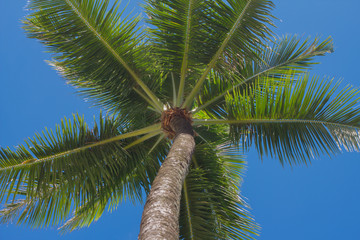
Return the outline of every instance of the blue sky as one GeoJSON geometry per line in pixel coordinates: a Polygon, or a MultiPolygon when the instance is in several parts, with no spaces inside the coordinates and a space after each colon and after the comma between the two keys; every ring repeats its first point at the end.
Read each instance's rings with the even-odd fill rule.
{"type": "MultiPolygon", "coordinates": [[[[243,194],[251,205],[253,216],[262,227],[261,240],[306,240],[324,239],[328,240],[343,239],[360,239],[359,217],[360,209],[359,201],[360,195],[360,153],[346,153],[330,158],[324,156],[319,160],[314,160],[311,166],[282,167],[276,159],[267,159],[259,160],[255,151],[250,151],[248,158],[248,166],[243,185],[243,194]]],[[[27,39],[21,28],[20,20],[26,13],[24,9],[26,0],[10,1],[1,0],[0,5],[2,12],[0,19],[0,113],[0,146],[15,146],[45,127],[52,128],[65,116],[78,112],[91,122],[94,114],[98,114],[99,109],[93,108],[73,91],[45,61],[51,57],[36,40],[27,39]]],[[[349,84],[356,87],[360,87],[360,78],[357,74],[360,51],[358,45],[360,34],[359,2],[355,0],[338,1],[330,0],[304,0],[300,1],[288,0],[276,1],[275,16],[280,19],[276,21],[278,34],[297,34],[304,37],[311,36],[333,37],[336,50],[333,54],[317,59],[323,63],[315,67],[313,72],[320,75],[344,79],[342,86],[349,84]]],[[[32,230],[24,226],[0,225],[0,239],[78,239],[137,239],[142,207],[141,205],[134,206],[130,203],[119,204],[118,210],[111,214],[107,213],[97,222],[90,227],[61,237],[54,227],[44,230],[32,230]]],[[[139,1],[130,1],[130,7],[138,9],[139,1]]]]}

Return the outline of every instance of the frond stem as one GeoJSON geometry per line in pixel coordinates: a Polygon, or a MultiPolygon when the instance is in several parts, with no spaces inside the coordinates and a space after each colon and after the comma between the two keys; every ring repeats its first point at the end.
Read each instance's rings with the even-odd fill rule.
{"type": "Polygon", "coordinates": [[[176,88],[174,76],[172,71],[171,73],[172,84],[173,90],[173,105],[176,106],[178,105],[177,101],[176,88]]]}
{"type": "Polygon", "coordinates": [[[158,131],[151,132],[138,139],[126,146],[123,148],[126,150],[136,145],[145,141],[146,141],[146,140],[158,135],[163,132],[160,130],[156,130],[158,131]]]}
{"type": "Polygon", "coordinates": [[[151,108],[151,109],[160,114],[161,114],[161,112],[158,108],[153,102],[153,101],[146,96],[139,90],[134,87],[133,90],[147,102],[154,108],[151,108]]]}
{"type": "Polygon", "coordinates": [[[184,195],[186,206],[187,216],[189,225],[190,233],[190,239],[194,239],[193,229],[192,224],[190,213],[190,206],[189,202],[188,191],[186,183],[186,179],[185,178],[183,185],[184,195]]]}
{"type": "Polygon", "coordinates": [[[102,36],[97,31],[87,20],[81,13],[77,7],[69,0],[65,0],[65,1],[88,28],[101,42],[118,61],[120,62],[133,78],[136,82],[144,91],[150,98],[157,107],[156,108],[161,111],[162,109],[162,105],[159,100],[155,95],[148,87],[139,77],[127,63],[119,55],[102,36]]]}
{"type": "Polygon", "coordinates": [[[295,119],[251,119],[237,120],[215,119],[194,119],[193,122],[193,126],[205,125],[222,124],[242,124],[263,123],[307,123],[316,124],[331,125],[339,127],[347,127],[355,128],[359,130],[360,130],[360,127],[356,126],[333,122],[329,122],[317,120],[295,119]]]}
{"type": "Polygon", "coordinates": [[[164,133],[160,134],[160,135],[158,139],[154,144],[152,148],[149,150],[148,154],[150,154],[158,145],[158,143],[159,145],[161,141],[165,138],[165,134],[164,133]]]}
{"type": "Polygon", "coordinates": [[[191,16],[192,12],[193,0],[189,0],[188,8],[187,21],[186,25],[185,42],[184,54],[181,69],[180,82],[179,86],[179,90],[177,98],[177,103],[180,105],[183,99],[184,90],[185,82],[185,78],[187,69],[188,61],[189,46],[190,38],[190,34],[191,16]]]}
{"type": "MultiPolygon", "coordinates": [[[[278,64],[263,70],[246,79],[239,83],[226,90],[219,95],[208,101],[204,104],[194,109],[193,113],[195,113],[205,108],[218,100],[226,95],[226,94],[231,92],[235,90],[235,89],[261,75],[268,73],[277,68],[280,68],[293,63],[300,61],[310,55],[311,56],[317,56],[309,49],[302,54],[297,57],[284,62],[280,64],[278,64]]],[[[304,45],[306,42],[302,44],[304,45]]],[[[302,47],[301,45],[300,50],[302,47]]],[[[265,61],[262,62],[266,63],[265,61]]],[[[324,52],[319,52],[322,53],[324,52]]]]}
{"type": "Polygon", "coordinates": [[[235,90],[235,89],[261,75],[271,71],[272,70],[276,68],[281,67],[287,64],[293,62],[291,61],[271,67],[256,74],[248,78],[226,90],[219,95],[212,99],[208,101],[204,104],[194,109],[193,113],[195,113],[205,108],[214,102],[215,102],[227,94],[235,90]]]}
{"type": "Polygon", "coordinates": [[[192,156],[192,162],[194,163],[195,167],[195,168],[199,168],[199,165],[195,157],[196,156],[192,156]]]}
{"type": "Polygon", "coordinates": [[[197,82],[190,94],[187,97],[182,107],[189,108],[192,103],[192,102],[195,97],[199,92],[208,74],[215,65],[217,61],[223,52],[228,43],[233,36],[237,28],[239,27],[247,9],[253,0],[249,0],[243,10],[240,14],[230,30],[227,35],[227,36],[222,43],[214,56],[208,65],[204,72],[200,78],[197,82]]]}
{"type": "Polygon", "coordinates": [[[67,151],[49,156],[43,158],[37,159],[31,159],[26,161],[22,163],[11,166],[5,167],[0,169],[0,173],[1,172],[12,169],[25,166],[31,166],[31,165],[53,160],[57,158],[65,156],[79,152],[84,150],[103,145],[109,143],[124,139],[141,135],[156,132],[158,133],[160,129],[160,124],[154,124],[154,125],[137,130],[136,130],[132,132],[123,134],[107,139],[94,143],[77,148],[67,151]]]}

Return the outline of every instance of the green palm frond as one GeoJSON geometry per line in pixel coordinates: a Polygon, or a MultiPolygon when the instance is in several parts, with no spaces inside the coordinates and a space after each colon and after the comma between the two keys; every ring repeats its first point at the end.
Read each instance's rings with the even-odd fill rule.
{"type": "Polygon", "coordinates": [[[329,38],[321,42],[316,37],[311,43],[309,39],[302,42],[297,36],[287,36],[278,40],[271,46],[259,47],[257,50],[261,60],[251,60],[238,58],[234,59],[230,66],[226,68],[227,72],[217,73],[211,72],[197,101],[198,106],[194,112],[195,113],[205,108],[211,114],[216,114],[216,111],[224,107],[225,96],[235,90],[245,89],[257,81],[258,84],[266,82],[266,80],[271,79],[270,83],[276,83],[278,79],[280,82],[291,81],[293,75],[303,73],[309,69],[312,65],[317,64],[312,59],[317,56],[322,56],[333,51],[333,47],[332,40],[329,38]]]}
{"type": "Polygon", "coordinates": [[[294,88],[291,83],[280,86],[265,86],[255,85],[242,93],[235,91],[226,97],[226,107],[219,114],[223,119],[211,120],[199,120],[194,124],[231,124],[230,132],[234,142],[242,141],[245,148],[249,148],[254,143],[260,156],[267,155],[279,158],[282,164],[287,163],[307,163],[311,158],[315,158],[322,154],[332,155],[340,152],[342,148],[348,151],[360,151],[359,131],[360,127],[359,90],[348,86],[335,95],[340,83],[333,84],[332,80],[326,80],[319,81],[316,76],[310,80],[308,74],[297,79],[294,88]]]}
{"type": "Polygon", "coordinates": [[[183,106],[189,108],[193,103],[194,99],[201,89],[210,71],[219,64],[227,61],[219,61],[219,58],[223,60],[228,58],[233,59],[237,56],[249,59],[258,59],[259,57],[255,50],[261,42],[265,42],[270,39],[272,33],[269,27],[273,25],[271,11],[273,7],[273,2],[265,0],[230,0],[226,1],[216,0],[214,1],[208,1],[209,9],[207,13],[204,17],[204,22],[205,30],[208,34],[206,46],[206,51],[209,57],[207,65],[201,76],[191,91],[186,98],[183,106]]]}
{"type": "Polygon", "coordinates": [[[167,0],[163,1],[153,0],[147,0],[145,6],[147,15],[150,18],[146,21],[156,28],[150,29],[150,35],[153,46],[153,51],[158,55],[160,63],[165,70],[176,72],[182,75],[186,73],[187,67],[197,63],[194,58],[196,58],[194,51],[197,51],[195,41],[200,41],[196,38],[199,33],[201,26],[201,14],[206,8],[205,1],[197,0],[167,0]]]}
{"type": "Polygon", "coordinates": [[[212,50],[213,52],[211,61],[214,61],[224,53],[227,56],[241,56],[244,58],[255,59],[259,56],[254,51],[259,44],[261,44],[261,40],[265,40],[271,38],[272,32],[269,27],[273,26],[273,17],[270,13],[274,6],[271,1],[263,0],[230,0],[224,1],[220,0],[216,0],[209,3],[211,10],[206,20],[207,22],[208,31],[212,33],[211,37],[214,42],[212,50]]]}
{"type": "MultiPolygon", "coordinates": [[[[114,176],[116,182],[115,187],[108,185],[99,190],[96,196],[85,202],[80,206],[74,209],[73,216],[66,221],[59,229],[64,233],[85,227],[89,227],[92,223],[98,220],[106,209],[112,211],[116,209],[119,203],[124,201],[129,193],[129,191],[132,187],[131,184],[140,186],[148,193],[150,189],[150,184],[155,177],[160,165],[160,161],[164,158],[164,154],[161,158],[157,158],[158,156],[143,154],[143,160],[132,169],[125,172],[126,178],[114,176]]],[[[134,203],[135,199],[131,199],[134,203]]],[[[140,196],[143,194],[139,192],[140,196]]],[[[144,146],[140,147],[144,149],[144,146]]],[[[140,198],[136,200],[142,200],[140,198]]]]}
{"type": "Polygon", "coordinates": [[[148,21],[154,28],[149,30],[153,53],[157,56],[157,60],[161,69],[171,73],[173,78],[177,85],[177,89],[175,99],[173,105],[179,107],[183,100],[184,92],[189,91],[189,87],[196,81],[199,76],[199,70],[203,65],[204,51],[207,47],[203,39],[207,39],[208,35],[204,30],[204,25],[203,16],[208,8],[207,1],[197,0],[168,0],[164,1],[152,0],[148,0],[146,6],[146,12],[149,18],[148,21]]]}
{"type": "MultiPolygon", "coordinates": [[[[22,198],[6,205],[4,209],[0,210],[0,216],[1,222],[6,223],[15,221],[19,224],[26,224],[32,227],[38,228],[50,226],[58,226],[66,221],[63,230],[73,230],[80,227],[89,226],[94,221],[98,220],[107,206],[109,202],[112,209],[130,193],[130,200],[132,197],[141,198],[141,192],[132,192],[131,187],[136,186],[140,189],[141,183],[140,178],[131,172],[122,176],[118,175],[113,185],[99,185],[96,194],[91,193],[92,198],[79,206],[75,206],[74,202],[80,202],[80,195],[68,194],[59,187],[49,187],[44,195],[37,192],[36,197],[29,197],[25,191],[19,193],[22,198]],[[73,209],[76,215],[71,218],[73,209]]],[[[131,199],[134,201],[137,199],[131,199]]]]}
{"type": "MultiPolygon", "coordinates": [[[[131,124],[124,118],[100,118],[99,125],[95,124],[93,129],[90,129],[83,119],[75,115],[73,120],[63,120],[61,126],[56,127],[55,132],[49,131],[44,132],[42,136],[37,134],[35,138],[26,141],[27,148],[23,144],[14,151],[8,148],[0,150],[0,178],[1,182],[0,193],[2,199],[5,195],[8,201],[11,195],[15,200],[18,190],[25,188],[29,197],[37,197],[35,193],[41,190],[45,195],[50,185],[61,189],[64,194],[73,194],[79,195],[82,202],[92,198],[91,193],[96,194],[97,188],[104,184],[114,185],[114,176],[127,173],[128,167],[134,168],[143,157],[145,150],[135,151],[131,148],[126,151],[122,148],[135,140],[137,136],[151,132],[160,132],[160,126],[158,125],[131,132],[131,124]]],[[[128,192],[129,197],[136,196],[141,186],[135,187],[128,192]]],[[[74,204],[79,205],[81,201],[74,204]]]]}
{"type": "Polygon", "coordinates": [[[60,188],[56,187],[50,187],[50,185],[45,194],[43,191],[37,191],[37,198],[31,198],[27,197],[26,198],[27,194],[26,190],[21,190],[17,192],[18,196],[16,197],[20,199],[18,199],[13,202],[7,203],[4,208],[0,210],[0,221],[3,223],[15,222],[18,224],[27,224],[31,227],[35,228],[40,227],[45,227],[51,225],[56,225],[65,220],[68,216],[72,207],[72,199],[71,195],[64,194],[60,194],[60,188]]]}
{"type": "Polygon", "coordinates": [[[50,52],[55,54],[54,59],[51,63],[73,86],[84,88],[85,93],[109,108],[119,110],[117,103],[127,107],[126,101],[133,94],[132,89],[138,86],[151,99],[153,107],[161,111],[162,105],[145,83],[147,74],[143,74],[149,68],[146,56],[146,47],[143,42],[143,35],[138,26],[139,17],[123,17],[123,11],[119,13],[119,1],[115,2],[113,6],[109,6],[110,1],[94,0],[85,1],[81,0],[32,0],[28,7],[32,12],[24,21],[24,27],[29,37],[38,39],[48,48],[50,52]]]}
{"type": "MultiPolygon", "coordinates": [[[[75,230],[84,227],[88,227],[93,222],[98,220],[106,209],[112,211],[116,209],[119,203],[125,199],[127,195],[126,191],[127,185],[124,185],[124,181],[116,184],[116,186],[124,186],[121,188],[117,188],[114,192],[114,189],[102,189],[95,198],[87,202],[75,209],[73,216],[69,219],[59,228],[63,233],[75,230]]],[[[150,149],[145,155],[141,164],[137,164],[136,168],[129,172],[125,182],[137,181],[137,184],[141,185],[146,193],[149,193],[151,184],[155,177],[160,167],[160,163],[164,160],[169,149],[169,144],[162,136],[161,141],[157,141],[155,144],[148,142],[146,142],[139,147],[143,150],[146,149],[146,150],[150,149]]],[[[135,149],[137,152],[139,149],[135,149]]]]}
{"type": "MultiPolygon", "coordinates": [[[[116,208],[120,200],[118,195],[113,192],[110,196],[106,196],[110,199],[107,201],[101,201],[99,197],[90,202],[86,203],[76,210],[73,217],[67,220],[59,229],[63,233],[75,230],[84,227],[89,227],[91,223],[97,221],[101,216],[108,206],[109,209],[116,208]]],[[[101,191],[99,195],[103,194],[101,191]]]]}
{"type": "Polygon", "coordinates": [[[181,203],[180,220],[180,233],[183,239],[254,239],[259,229],[251,217],[248,211],[248,206],[240,196],[240,192],[239,187],[242,181],[242,175],[245,169],[245,162],[238,148],[226,143],[220,136],[226,135],[226,127],[221,127],[210,126],[210,136],[208,129],[202,128],[198,128],[198,133],[209,141],[199,140],[193,158],[193,162],[191,166],[190,171],[184,183],[181,203]]]}
{"type": "Polygon", "coordinates": [[[1,222],[14,221],[25,223],[33,227],[42,227],[61,224],[68,220],[63,230],[71,230],[88,225],[99,218],[107,206],[114,208],[121,201],[128,199],[134,202],[142,200],[144,191],[148,192],[151,184],[160,166],[160,162],[165,158],[168,147],[167,141],[163,141],[155,146],[151,141],[142,141],[142,145],[134,145],[125,149],[123,148],[130,145],[137,140],[136,136],[156,132],[160,133],[158,125],[138,131],[132,131],[131,123],[124,118],[116,117],[100,117],[100,122],[90,129],[83,119],[75,115],[73,120],[64,120],[61,125],[56,128],[55,132],[49,131],[26,142],[28,149],[21,145],[16,152],[2,148],[0,162],[1,196],[6,197],[6,207],[0,211],[1,222]],[[69,220],[73,210],[75,215],[69,220]],[[152,148],[156,149],[150,154],[152,148]]]}

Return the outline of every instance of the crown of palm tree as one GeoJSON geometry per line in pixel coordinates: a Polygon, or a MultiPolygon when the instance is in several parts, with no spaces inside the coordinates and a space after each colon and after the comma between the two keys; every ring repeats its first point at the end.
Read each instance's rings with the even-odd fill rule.
{"type": "Polygon", "coordinates": [[[244,169],[244,152],[254,145],[260,156],[271,156],[279,159],[282,164],[306,164],[312,159],[325,154],[331,155],[339,153],[342,149],[359,151],[360,145],[359,129],[360,125],[359,90],[348,87],[339,91],[339,82],[308,75],[307,71],[314,63],[314,57],[332,52],[332,39],[301,40],[295,36],[274,38],[271,30],[273,2],[263,0],[147,0],[144,6],[147,16],[145,24],[139,16],[124,16],[123,9],[117,0],[113,6],[105,0],[31,0],[28,7],[33,12],[24,19],[24,27],[29,37],[39,39],[55,56],[49,63],[71,84],[81,93],[109,112],[92,127],[88,126],[82,117],[75,115],[70,119],[65,119],[53,130],[46,130],[15,149],[5,148],[0,149],[0,199],[7,205],[0,213],[1,222],[15,221],[37,227],[61,224],[61,230],[68,231],[89,225],[100,217],[106,208],[113,209],[123,200],[140,201],[150,193],[152,184],[178,135],[172,123],[178,117],[192,124],[196,145],[186,178],[182,183],[179,222],[181,239],[253,239],[260,229],[248,212],[248,204],[241,198],[239,187],[244,169]]]}

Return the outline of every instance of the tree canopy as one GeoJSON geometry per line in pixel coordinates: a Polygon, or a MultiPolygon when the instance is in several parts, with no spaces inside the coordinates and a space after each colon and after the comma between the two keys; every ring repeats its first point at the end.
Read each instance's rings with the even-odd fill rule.
{"type": "Polygon", "coordinates": [[[54,55],[51,65],[72,85],[79,88],[81,94],[91,98],[93,102],[105,108],[107,112],[92,128],[78,115],[65,119],[53,130],[47,130],[26,141],[16,149],[3,148],[0,153],[0,198],[8,204],[1,212],[1,221],[15,220],[36,227],[63,224],[61,229],[65,231],[88,225],[99,218],[107,206],[113,207],[125,199],[140,200],[149,192],[153,180],[172,143],[160,123],[160,116],[165,110],[181,108],[190,114],[196,136],[196,148],[190,170],[183,186],[180,216],[180,234],[183,239],[251,239],[259,229],[247,210],[247,205],[240,195],[239,186],[244,165],[244,153],[253,145],[261,156],[274,156],[283,164],[307,164],[311,159],[325,154],[332,155],[342,150],[359,150],[359,127],[358,90],[350,87],[340,90],[336,81],[309,75],[307,71],[314,63],[314,57],[323,55],[332,51],[332,39],[301,41],[297,36],[286,36],[275,40],[271,32],[273,2],[256,0],[200,1],[147,1],[145,6],[147,18],[145,27],[139,26],[140,18],[122,16],[120,4],[110,5],[108,1],[57,0],[53,1],[35,0],[30,2],[31,14],[24,19],[24,27],[29,37],[39,39],[54,55]]]}

